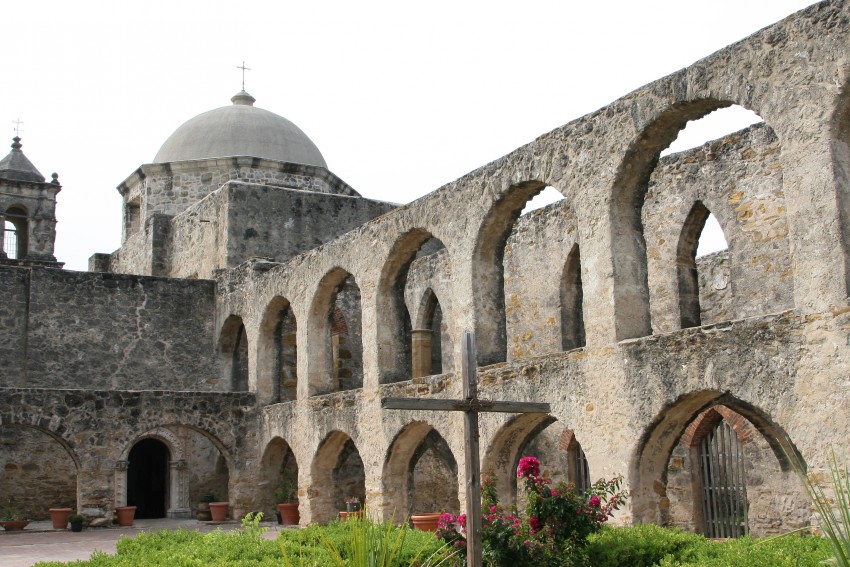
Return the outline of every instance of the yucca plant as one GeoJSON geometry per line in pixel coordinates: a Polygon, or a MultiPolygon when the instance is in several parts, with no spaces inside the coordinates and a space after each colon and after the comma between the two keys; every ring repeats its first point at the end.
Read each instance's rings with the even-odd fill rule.
{"type": "Polygon", "coordinates": [[[803,482],[809,497],[812,501],[817,511],[821,524],[821,528],[829,541],[834,557],[824,563],[844,567],[850,567],[850,506],[850,469],[846,452],[841,460],[832,449],[828,459],[829,482],[823,483],[811,475],[807,475],[803,464],[796,463],[795,469],[803,482]]]}

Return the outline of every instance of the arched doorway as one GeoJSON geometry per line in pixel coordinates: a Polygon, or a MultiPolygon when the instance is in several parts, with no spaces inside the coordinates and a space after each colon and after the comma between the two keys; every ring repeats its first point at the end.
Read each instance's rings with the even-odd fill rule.
{"type": "Polygon", "coordinates": [[[127,483],[127,505],[137,507],[135,518],[165,518],[169,500],[169,469],[170,453],[165,444],[156,439],[148,438],[140,441],[134,445],[129,454],[128,460],[127,483]]]}

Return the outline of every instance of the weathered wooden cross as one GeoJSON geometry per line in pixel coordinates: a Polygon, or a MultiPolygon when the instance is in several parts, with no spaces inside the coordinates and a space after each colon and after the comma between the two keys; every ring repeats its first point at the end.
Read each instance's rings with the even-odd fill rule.
{"type": "Polygon", "coordinates": [[[547,403],[478,400],[477,389],[476,354],[474,333],[465,332],[463,336],[462,349],[462,375],[464,399],[458,400],[442,399],[419,399],[387,397],[382,399],[381,404],[383,409],[407,410],[464,411],[466,463],[467,567],[480,567],[482,562],[481,531],[481,494],[480,471],[478,412],[531,413],[549,413],[551,406],[547,403]]]}

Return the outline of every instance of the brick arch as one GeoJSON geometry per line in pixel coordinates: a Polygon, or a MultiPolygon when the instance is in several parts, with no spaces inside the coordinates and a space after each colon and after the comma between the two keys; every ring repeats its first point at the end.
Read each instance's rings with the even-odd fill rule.
{"type": "Polygon", "coordinates": [[[710,431],[722,421],[726,422],[738,436],[742,445],[750,442],[754,431],[745,418],[736,412],[722,405],[715,405],[701,412],[685,430],[681,438],[681,442],[690,447],[697,447],[710,431]]]}
{"type": "Polygon", "coordinates": [[[547,183],[540,180],[528,180],[512,184],[488,210],[477,232],[471,261],[472,271],[472,278],[475,283],[473,298],[478,365],[483,366],[505,361],[507,357],[507,339],[506,332],[503,259],[505,245],[513,227],[526,203],[546,187],[547,183]]]}
{"type": "MultiPolygon", "coordinates": [[[[308,341],[306,354],[307,362],[307,379],[308,395],[319,395],[336,391],[338,387],[334,382],[334,366],[332,340],[333,334],[349,330],[350,322],[339,321],[339,314],[334,311],[335,301],[340,290],[349,278],[359,293],[360,288],[352,273],[341,267],[335,267],[326,273],[320,280],[312,300],[307,322],[308,341]]],[[[362,317],[362,303],[358,302],[361,311],[355,314],[359,323],[362,317]]],[[[362,374],[362,361],[359,368],[362,374]]],[[[362,351],[362,341],[360,347],[362,351]]]]}
{"type": "MultiPolygon", "coordinates": [[[[630,466],[630,484],[632,496],[632,509],[634,521],[638,523],[664,523],[663,511],[666,507],[667,466],[674,448],[678,444],[688,428],[706,410],[714,406],[721,405],[749,421],[764,436],[778,462],[781,471],[793,476],[792,461],[804,463],[799,452],[787,433],[764,412],[755,406],[728,393],[708,390],[687,394],[662,409],[656,418],[647,428],[634,452],[630,466]]],[[[718,410],[716,415],[723,416],[718,410]]]]}
{"type": "MultiPolygon", "coordinates": [[[[290,401],[296,399],[295,391],[297,386],[283,388],[281,382],[282,374],[286,369],[281,368],[281,359],[282,355],[280,342],[288,339],[280,335],[282,324],[292,328],[283,329],[287,334],[291,333],[297,336],[297,318],[289,300],[280,296],[275,296],[266,306],[260,325],[257,340],[257,380],[256,389],[258,397],[261,403],[274,403],[284,401],[290,401]],[[287,323],[280,318],[283,314],[292,323],[287,323]]],[[[297,337],[289,337],[296,340],[291,346],[296,362],[298,357],[297,337]]],[[[297,373],[297,363],[292,371],[297,373]]]]}
{"type": "MultiPolygon", "coordinates": [[[[385,518],[393,518],[406,517],[410,512],[413,503],[411,497],[413,468],[421,454],[423,446],[430,436],[437,436],[445,445],[445,438],[435,427],[424,421],[415,421],[405,425],[394,437],[386,452],[381,478],[382,484],[382,497],[381,510],[385,518]]],[[[453,468],[456,483],[457,469],[457,460],[446,443],[448,453],[444,457],[449,468],[453,468]]],[[[431,510],[456,513],[458,510],[431,510]]],[[[458,493],[458,487],[455,483],[455,492],[458,493]]]]}
{"type": "Polygon", "coordinates": [[[421,228],[413,228],[398,237],[392,246],[382,268],[377,290],[377,318],[381,323],[377,328],[379,383],[388,383],[411,379],[412,375],[411,342],[412,321],[405,302],[404,291],[409,268],[421,247],[434,237],[428,230],[421,228]]]}

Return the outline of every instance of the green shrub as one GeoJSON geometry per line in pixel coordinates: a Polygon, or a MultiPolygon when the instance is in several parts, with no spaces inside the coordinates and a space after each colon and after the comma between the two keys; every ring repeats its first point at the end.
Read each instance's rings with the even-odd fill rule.
{"type": "Polygon", "coordinates": [[[690,555],[695,549],[708,544],[703,536],[653,525],[638,525],[633,527],[608,527],[588,537],[588,556],[589,564],[595,567],[649,567],[657,564],[667,556],[681,558],[690,555]]]}

